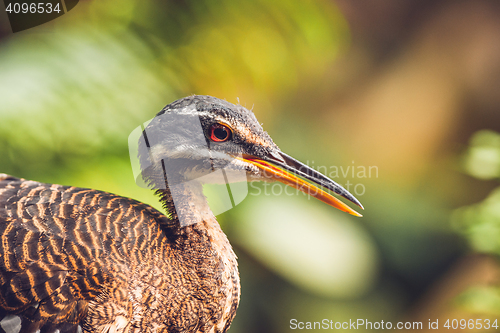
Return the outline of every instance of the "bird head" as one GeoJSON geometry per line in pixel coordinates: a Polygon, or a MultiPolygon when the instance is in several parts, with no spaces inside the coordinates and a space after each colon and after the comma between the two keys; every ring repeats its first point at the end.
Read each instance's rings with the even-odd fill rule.
{"type": "Polygon", "coordinates": [[[332,206],[356,216],[362,216],[327,191],[331,191],[362,207],[358,200],[340,185],[310,167],[283,153],[263,129],[252,112],[245,108],[210,96],[191,96],[176,101],[168,105],[147,125],[139,142],[139,157],[141,164],[143,178],[156,189],[181,183],[197,180],[203,183],[223,183],[229,181],[279,181],[311,195],[332,206]],[[223,176],[215,171],[224,170],[223,176]]]}

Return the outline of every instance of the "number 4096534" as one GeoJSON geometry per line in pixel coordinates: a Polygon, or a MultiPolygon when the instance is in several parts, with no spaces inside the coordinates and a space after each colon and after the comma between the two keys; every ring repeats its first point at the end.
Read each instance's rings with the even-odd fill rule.
{"type": "Polygon", "coordinates": [[[455,319],[451,319],[453,320],[448,319],[444,325],[445,328],[452,329],[490,329],[490,328],[494,329],[498,329],[498,323],[496,318],[493,322],[489,319],[459,319],[461,320],[455,319]]]}
{"type": "Polygon", "coordinates": [[[19,13],[31,13],[33,14],[38,13],[40,14],[45,13],[49,14],[54,12],[59,14],[61,11],[59,2],[54,5],[51,3],[45,3],[39,2],[41,3],[9,3],[6,8],[6,12],[18,14],[19,13]]]}

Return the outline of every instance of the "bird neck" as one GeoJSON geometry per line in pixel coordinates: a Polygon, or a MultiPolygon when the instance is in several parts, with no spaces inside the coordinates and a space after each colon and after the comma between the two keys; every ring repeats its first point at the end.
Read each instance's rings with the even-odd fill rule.
{"type": "Polygon", "coordinates": [[[204,196],[201,182],[191,181],[173,185],[167,185],[165,189],[160,189],[155,192],[160,196],[160,201],[169,214],[171,218],[179,228],[199,223],[205,221],[215,221],[215,218],[208,204],[206,197],[204,196]]]}
{"type": "MultiPolygon", "coordinates": [[[[156,190],[164,207],[169,213],[170,226],[163,229],[171,241],[168,246],[176,250],[176,258],[183,258],[180,262],[181,267],[174,270],[178,272],[189,272],[189,280],[181,289],[198,296],[201,291],[210,295],[212,303],[205,303],[201,305],[207,308],[199,313],[205,313],[207,317],[199,322],[205,322],[206,330],[200,328],[199,332],[226,332],[234,316],[239,303],[240,293],[240,283],[236,256],[226,236],[221,229],[208,205],[207,200],[203,194],[201,183],[191,181],[178,185],[168,186],[164,189],[156,190]],[[217,304],[215,312],[212,304],[217,304]],[[194,291],[189,291],[191,287],[194,291]]],[[[172,262],[168,262],[167,269],[172,270],[172,262]]],[[[171,253],[168,249],[165,253],[171,253]]],[[[178,312],[183,316],[183,312],[178,312]]]]}
{"type": "MultiPolygon", "coordinates": [[[[159,195],[164,207],[170,214],[170,219],[173,223],[170,227],[170,234],[175,236],[174,243],[180,248],[185,250],[188,248],[189,255],[198,251],[201,256],[200,259],[208,254],[218,257],[217,261],[222,259],[224,270],[222,280],[227,281],[230,285],[234,287],[234,295],[236,302],[239,298],[239,276],[237,268],[237,258],[226,235],[225,235],[208,205],[206,197],[204,196],[201,183],[193,181],[171,186],[167,184],[166,189],[162,189],[155,191],[159,195]]],[[[213,263],[213,257],[208,260],[213,263]]]]}
{"type": "Polygon", "coordinates": [[[220,257],[224,262],[224,267],[229,270],[227,278],[238,275],[237,268],[236,256],[229,242],[208,205],[207,200],[203,193],[201,183],[191,181],[175,185],[167,185],[165,189],[160,189],[155,192],[159,195],[165,209],[169,212],[171,224],[168,228],[167,235],[174,236],[173,242],[180,248],[185,249],[186,246],[190,248],[189,252],[198,250],[204,255],[208,253],[213,253],[220,257]],[[207,247],[211,248],[209,251],[207,247]]]}

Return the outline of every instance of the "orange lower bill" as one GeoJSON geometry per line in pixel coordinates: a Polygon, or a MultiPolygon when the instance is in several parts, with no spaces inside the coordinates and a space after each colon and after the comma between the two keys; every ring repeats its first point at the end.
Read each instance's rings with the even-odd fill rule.
{"type": "Polygon", "coordinates": [[[314,197],[342,211],[361,218],[363,216],[332,195],[326,192],[314,185],[305,181],[302,179],[263,160],[255,158],[237,158],[254,165],[264,172],[265,175],[314,197]]]}

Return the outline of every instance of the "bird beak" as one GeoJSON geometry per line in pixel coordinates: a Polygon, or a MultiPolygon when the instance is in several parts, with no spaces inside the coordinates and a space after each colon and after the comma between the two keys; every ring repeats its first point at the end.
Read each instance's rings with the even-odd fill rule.
{"type": "Polygon", "coordinates": [[[362,209],[364,209],[360,202],[351,194],[341,186],[332,180],[308,166],[279,151],[269,153],[263,158],[247,155],[237,158],[257,167],[261,171],[264,176],[281,182],[316,198],[340,210],[361,218],[362,215],[357,212],[329,193],[316,186],[315,184],[332,191],[357,205],[362,209]]]}

